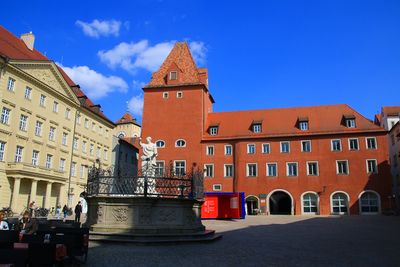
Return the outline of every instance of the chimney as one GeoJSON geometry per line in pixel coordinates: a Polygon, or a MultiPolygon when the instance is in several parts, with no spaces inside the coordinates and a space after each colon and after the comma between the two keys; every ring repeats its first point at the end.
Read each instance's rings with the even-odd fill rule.
{"type": "Polygon", "coordinates": [[[23,34],[22,34],[20,38],[23,40],[27,47],[31,50],[33,50],[34,46],[35,37],[33,33],[31,32],[23,34]]]}

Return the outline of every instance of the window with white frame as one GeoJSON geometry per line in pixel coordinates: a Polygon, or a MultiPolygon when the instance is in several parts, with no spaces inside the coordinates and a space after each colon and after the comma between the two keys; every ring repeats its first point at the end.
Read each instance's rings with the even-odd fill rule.
{"type": "Polygon", "coordinates": [[[23,147],[21,146],[17,146],[16,149],[15,158],[15,162],[22,162],[23,152],[23,147]]]}
{"type": "Polygon", "coordinates": [[[289,162],[286,164],[287,168],[287,176],[298,176],[298,166],[297,162],[289,162]]]}
{"type": "Polygon", "coordinates": [[[14,79],[10,77],[9,77],[7,85],[7,90],[10,91],[14,91],[15,85],[15,81],[16,83],[15,79],[14,79]]]}
{"type": "Polygon", "coordinates": [[[348,161],[346,160],[338,160],[336,161],[337,169],[337,174],[341,174],[346,175],[349,173],[348,161]]]}
{"type": "Polygon", "coordinates": [[[218,133],[218,126],[211,126],[209,129],[209,134],[212,135],[217,135],[218,133]]]}
{"type": "Polygon", "coordinates": [[[231,164],[225,164],[224,167],[224,177],[233,177],[233,165],[231,164]]]}
{"type": "Polygon", "coordinates": [[[4,124],[8,125],[9,123],[10,116],[11,110],[5,107],[3,107],[2,110],[1,116],[0,120],[2,124],[4,124]]]}
{"type": "Polygon", "coordinates": [[[169,97],[169,93],[167,92],[163,92],[163,98],[166,99],[169,97]]]}
{"type": "Polygon", "coordinates": [[[89,147],[90,151],[90,155],[93,156],[94,154],[94,144],[90,144],[90,149],[89,147]]]}
{"type": "Polygon", "coordinates": [[[52,162],[53,156],[51,154],[47,154],[46,157],[45,168],[50,169],[52,168],[52,162]]]}
{"type": "Polygon", "coordinates": [[[377,148],[377,144],[376,139],[375,137],[369,137],[367,138],[366,139],[366,143],[367,149],[375,149],[377,148]]]}
{"type": "Polygon", "coordinates": [[[318,211],[318,198],[316,194],[314,193],[307,193],[303,195],[303,200],[302,198],[303,204],[303,213],[309,213],[316,214],[318,211]]]}
{"type": "Polygon", "coordinates": [[[85,175],[85,165],[82,165],[81,163],[80,168],[80,178],[83,179],[85,175]]]}
{"type": "Polygon", "coordinates": [[[87,152],[87,142],[86,141],[82,141],[82,151],[85,155],[87,152]]]}
{"type": "Polygon", "coordinates": [[[19,130],[23,131],[27,131],[27,124],[28,116],[27,116],[23,114],[21,114],[20,117],[19,130]]]}
{"type": "Polygon", "coordinates": [[[37,136],[41,136],[42,134],[42,127],[43,123],[39,121],[36,121],[35,128],[35,135],[37,136]]]}
{"type": "Polygon", "coordinates": [[[307,162],[307,175],[312,176],[318,176],[319,174],[318,166],[318,162],[307,162]]]}
{"type": "Polygon", "coordinates": [[[303,131],[305,131],[309,129],[309,126],[308,121],[300,121],[299,124],[299,129],[303,131]]]}
{"type": "Polygon", "coordinates": [[[371,174],[374,173],[378,173],[377,162],[377,160],[375,159],[368,159],[367,161],[366,159],[367,169],[367,173],[371,174]]]}
{"type": "Polygon", "coordinates": [[[268,177],[276,177],[277,175],[277,163],[267,163],[266,166],[266,173],[268,177]]]}
{"type": "Polygon", "coordinates": [[[177,71],[171,71],[169,74],[169,79],[172,80],[177,80],[177,71]]]}
{"type": "Polygon", "coordinates": [[[40,96],[39,102],[40,106],[45,107],[46,96],[42,94],[40,96]]]}
{"type": "Polygon", "coordinates": [[[342,150],[341,141],[340,139],[334,139],[336,140],[331,140],[331,150],[334,151],[340,151],[342,150]]]}
{"type": "Polygon", "coordinates": [[[54,101],[53,104],[53,111],[54,113],[58,113],[58,102],[54,101]]]}
{"type": "Polygon", "coordinates": [[[60,159],[59,166],[59,170],[60,172],[64,172],[65,166],[65,159],[61,158],[60,159]]]}
{"type": "Polygon", "coordinates": [[[159,148],[164,148],[165,146],[165,141],[161,140],[157,140],[159,141],[156,141],[156,147],[159,148]]]}
{"type": "Polygon", "coordinates": [[[101,148],[99,147],[97,147],[96,156],[97,158],[101,158],[101,148]]]}
{"type": "Polygon", "coordinates": [[[224,148],[225,151],[225,155],[229,155],[228,156],[232,155],[232,145],[225,145],[224,148]]]}
{"type": "Polygon", "coordinates": [[[184,161],[174,161],[174,165],[175,173],[177,176],[181,176],[185,175],[186,169],[186,162],[184,161]]]}
{"type": "Polygon", "coordinates": [[[175,146],[178,147],[185,147],[186,145],[186,141],[182,139],[178,139],[180,140],[177,140],[175,146]]]}
{"type": "Polygon", "coordinates": [[[262,129],[262,124],[258,123],[254,123],[256,124],[252,124],[252,131],[255,133],[261,133],[262,129]]]}
{"type": "Polygon", "coordinates": [[[270,145],[269,143],[266,143],[262,144],[262,153],[265,154],[269,154],[270,152],[270,145]]]}
{"type": "Polygon", "coordinates": [[[301,151],[304,152],[311,152],[311,141],[309,140],[304,140],[302,141],[301,142],[301,151]]]}
{"type": "Polygon", "coordinates": [[[34,166],[38,166],[39,162],[39,151],[33,150],[32,155],[32,165],[34,166]]]}
{"type": "Polygon", "coordinates": [[[49,139],[50,141],[54,141],[55,137],[55,127],[50,126],[49,133],[49,139]]]}
{"type": "Polygon", "coordinates": [[[349,118],[345,120],[346,126],[346,127],[350,128],[354,128],[356,127],[356,123],[355,118],[349,118]]]}
{"type": "Polygon", "coordinates": [[[349,140],[349,150],[358,150],[359,148],[359,143],[357,138],[352,138],[350,139],[349,140]]]}
{"type": "Polygon", "coordinates": [[[176,95],[177,97],[178,98],[183,98],[183,92],[179,91],[179,93],[178,91],[176,95]]]}
{"type": "Polygon", "coordinates": [[[24,94],[24,98],[29,100],[31,99],[31,95],[32,89],[30,87],[26,86],[24,94]]]}
{"type": "Polygon", "coordinates": [[[76,122],[79,126],[81,123],[81,115],[78,113],[76,116],[76,122]]]}
{"type": "Polygon", "coordinates": [[[377,194],[372,192],[367,192],[363,193],[360,199],[360,203],[361,213],[378,213],[379,211],[379,199],[377,194]]]}
{"type": "Polygon", "coordinates": [[[332,212],[335,214],[347,214],[348,212],[348,200],[349,202],[347,195],[343,193],[335,193],[332,197],[332,212]]]}
{"type": "Polygon", "coordinates": [[[89,127],[89,121],[90,120],[86,119],[84,121],[84,126],[87,130],[89,127]]]}
{"type": "Polygon", "coordinates": [[[79,138],[75,137],[73,139],[73,148],[74,150],[78,150],[78,139],[79,138]]]}
{"type": "Polygon", "coordinates": [[[158,161],[156,162],[155,171],[155,176],[158,177],[162,177],[164,176],[165,162],[163,161],[158,161]]]}
{"type": "Polygon", "coordinates": [[[279,152],[284,153],[289,153],[290,151],[290,142],[288,141],[282,141],[284,142],[280,142],[280,147],[281,151],[279,152]]]}
{"type": "Polygon", "coordinates": [[[247,177],[256,177],[257,175],[257,164],[255,163],[250,163],[246,164],[246,169],[247,177]]]}
{"type": "Polygon", "coordinates": [[[247,153],[250,154],[255,154],[256,152],[256,148],[255,144],[247,144],[247,153]]]}
{"type": "Polygon", "coordinates": [[[0,141],[0,161],[4,161],[5,155],[5,149],[6,143],[2,141],[0,141]]]}
{"type": "Polygon", "coordinates": [[[206,149],[206,155],[212,156],[213,154],[214,156],[214,146],[207,146],[206,149]]]}
{"type": "Polygon", "coordinates": [[[220,184],[213,184],[213,191],[222,191],[222,185],[220,184]]]}
{"type": "Polygon", "coordinates": [[[76,165],[77,163],[76,162],[72,162],[71,167],[71,176],[75,177],[76,175],[76,165]]]}
{"type": "Polygon", "coordinates": [[[108,159],[108,151],[109,150],[105,149],[103,151],[103,158],[106,162],[108,159]]]}
{"type": "Polygon", "coordinates": [[[71,111],[69,108],[66,108],[65,113],[65,117],[66,119],[70,119],[70,115],[71,111]]]}
{"type": "Polygon", "coordinates": [[[68,135],[66,132],[63,132],[62,137],[62,145],[67,145],[67,141],[68,135]]]}
{"type": "Polygon", "coordinates": [[[211,178],[214,177],[214,165],[212,164],[205,164],[205,177],[211,178]]]}

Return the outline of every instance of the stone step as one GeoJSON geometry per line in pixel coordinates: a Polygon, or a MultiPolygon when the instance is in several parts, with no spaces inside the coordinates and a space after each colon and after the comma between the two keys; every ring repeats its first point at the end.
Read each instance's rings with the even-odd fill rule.
{"type": "Polygon", "coordinates": [[[159,244],[178,243],[201,242],[211,242],[222,238],[222,235],[217,233],[213,230],[207,230],[203,232],[190,233],[182,234],[143,234],[121,233],[110,233],[90,232],[89,240],[99,242],[113,242],[124,243],[147,244],[159,244]]]}

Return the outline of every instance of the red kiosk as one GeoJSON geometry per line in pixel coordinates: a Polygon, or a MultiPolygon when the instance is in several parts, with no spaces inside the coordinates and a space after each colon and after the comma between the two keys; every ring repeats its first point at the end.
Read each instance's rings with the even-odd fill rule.
{"type": "Polygon", "coordinates": [[[233,192],[211,192],[209,193],[205,193],[205,201],[202,206],[202,219],[245,219],[245,203],[244,192],[235,193],[233,192]]]}

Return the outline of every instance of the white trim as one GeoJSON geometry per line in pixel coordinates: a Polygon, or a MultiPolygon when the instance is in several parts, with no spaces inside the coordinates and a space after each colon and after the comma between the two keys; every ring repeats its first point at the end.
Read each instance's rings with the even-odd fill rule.
{"type": "Polygon", "coordinates": [[[358,195],[359,209],[359,214],[362,215],[373,215],[380,214],[381,212],[381,201],[380,194],[377,192],[373,190],[365,190],[359,193],[361,194],[358,195]],[[378,199],[378,212],[362,212],[361,206],[361,198],[364,193],[372,193],[376,195],[378,199]]]}
{"type": "Polygon", "coordinates": [[[224,155],[228,156],[232,156],[233,152],[233,146],[231,145],[224,145],[224,155]],[[226,148],[229,147],[231,148],[231,154],[227,154],[226,152],[226,148]]]}
{"type": "Polygon", "coordinates": [[[256,144],[252,143],[248,144],[247,145],[247,154],[253,155],[256,154],[256,144]],[[250,153],[249,147],[252,146],[254,147],[254,153],[250,153]]]}
{"type": "Polygon", "coordinates": [[[357,138],[348,138],[348,147],[349,151],[356,151],[360,150],[360,148],[359,139],[357,138]],[[357,142],[357,149],[351,149],[351,148],[350,144],[351,140],[356,140],[357,142]]]}
{"type": "Polygon", "coordinates": [[[215,172],[214,165],[213,163],[208,163],[204,164],[204,177],[207,178],[213,178],[215,175],[214,176],[215,172]],[[212,174],[211,176],[207,176],[206,173],[207,175],[207,166],[212,166],[212,174]]]}
{"type": "Polygon", "coordinates": [[[300,197],[301,203],[301,214],[304,215],[319,215],[320,211],[320,198],[318,193],[314,191],[306,191],[302,193],[300,197]],[[304,208],[303,197],[307,194],[313,194],[317,196],[317,212],[304,212],[304,208]]]}
{"type": "Polygon", "coordinates": [[[336,174],[339,175],[348,175],[350,174],[350,170],[349,161],[345,159],[340,159],[342,160],[336,160],[336,174]],[[347,163],[347,173],[339,173],[338,162],[340,161],[346,161],[347,163]]]}
{"type": "Polygon", "coordinates": [[[267,200],[266,198],[267,204],[267,214],[270,214],[270,197],[276,192],[281,191],[289,195],[291,199],[291,215],[294,215],[294,208],[295,204],[294,199],[291,193],[288,191],[284,189],[273,189],[267,196],[267,200]]]}
{"type": "Polygon", "coordinates": [[[276,162],[266,162],[266,176],[269,177],[278,177],[278,163],[276,162]],[[268,166],[268,164],[275,164],[276,166],[276,175],[272,176],[273,175],[269,175],[268,166]]]}
{"type": "Polygon", "coordinates": [[[270,143],[262,143],[261,146],[261,150],[262,154],[270,154],[271,152],[271,147],[270,143]],[[264,145],[268,145],[269,149],[269,151],[268,152],[264,152],[264,145]]]}
{"type": "Polygon", "coordinates": [[[375,137],[365,137],[365,145],[367,150],[377,150],[378,148],[377,138],[375,137]],[[367,140],[370,139],[374,139],[375,141],[375,148],[368,148],[368,142],[367,140]]]}
{"type": "Polygon", "coordinates": [[[174,160],[173,163],[174,161],[174,166],[173,164],[174,169],[174,173],[175,173],[176,167],[176,162],[184,162],[185,164],[184,173],[186,173],[186,166],[187,168],[186,160],[174,160]]]}
{"type": "Polygon", "coordinates": [[[286,176],[289,177],[298,177],[299,175],[299,167],[298,162],[286,162],[286,176]],[[292,163],[296,164],[296,175],[289,175],[289,164],[290,164],[292,163]]]}
{"type": "Polygon", "coordinates": [[[160,139],[155,142],[156,143],[156,147],[159,148],[165,148],[166,144],[166,142],[164,140],[160,139]],[[157,146],[157,142],[162,142],[165,144],[162,146],[157,146]]]}
{"type": "Polygon", "coordinates": [[[378,172],[378,164],[376,159],[366,159],[366,170],[367,174],[378,174],[379,170],[378,172]],[[368,169],[368,161],[375,161],[376,172],[369,172],[368,169]]]}
{"type": "Polygon", "coordinates": [[[207,145],[206,148],[206,155],[209,156],[214,156],[215,154],[215,146],[213,145],[207,145]],[[208,149],[212,147],[213,148],[212,151],[214,153],[211,154],[210,155],[208,149]]]}
{"type": "MultiPolygon", "coordinates": [[[[163,173],[165,176],[165,160],[156,160],[156,164],[159,162],[163,163],[163,173]]],[[[186,167],[186,162],[185,165],[186,167]]]]}
{"type": "Polygon", "coordinates": [[[175,142],[175,147],[179,148],[186,147],[186,141],[183,139],[177,139],[175,142]],[[177,145],[178,141],[184,141],[184,145],[183,146],[179,146],[177,145]]]}
{"type": "Polygon", "coordinates": [[[228,178],[232,178],[234,175],[234,165],[232,164],[224,164],[224,177],[228,178]],[[232,176],[227,176],[226,173],[226,166],[232,166],[232,176]]]}
{"type": "Polygon", "coordinates": [[[258,177],[258,164],[256,163],[246,163],[246,177],[252,177],[250,178],[254,177],[258,177]],[[248,167],[250,164],[255,165],[256,165],[256,175],[254,176],[249,176],[249,171],[248,167]]]}
{"type": "Polygon", "coordinates": [[[319,176],[319,162],[317,161],[306,161],[307,176],[319,176]],[[317,165],[317,173],[316,175],[312,174],[310,174],[309,169],[309,163],[316,163],[317,165]]]}
{"type": "Polygon", "coordinates": [[[223,189],[222,184],[215,184],[211,185],[213,186],[213,191],[222,191],[223,189]],[[220,186],[220,189],[215,189],[215,186],[220,186]]]}
{"type": "Polygon", "coordinates": [[[176,94],[176,98],[183,98],[183,91],[177,91],[176,94]]]}
{"type": "Polygon", "coordinates": [[[176,71],[170,71],[169,74],[169,80],[177,80],[178,78],[178,72],[176,71]],[[175,75],[175,79],[172,79],[172,73],[176,74],[175,75]]]}
{"type": "Polygon", "coordinates": [[[350,197],[348,193],[344,191],[333,191],[335,192],[331,193],[330,198],[330,208],[331,214],[340,215],[350,215],[350,197]],[[346,195],[347,197],[347,214],[341,212],[337,213],[334,213],[333,210],[333,198],[332,198],[334,194],[336,194],[337,193],[342,193],[346,195]]]}
{"type": "Polygon", "coordinates": [[[291,151],[291,146],[290,141],[280,141],[280,153],[290,153],[291,151]],[[288,143],[289,144],[289,148],[288,146],[289,149],[288,152],[283,152],[282,149],[282,143],[288,143]]]}
{"type": "Polygon", "coordinates": [[[248,214],[248,212],[246,200],[251,197],[253,197],[257,199],[257,209],[260,210],[260,198],[255,195],[249,195],[245,197],[245,211],[247,216],[248,214]]]}
{"type": "Polygon", "coordinates": [[[339,152],[343,150],[342,142],[341,139],[331,139],[331,151],[334,152],[339,152]],[[334,150],[333,147],[333,141],[339,141],[340,143],[340,150],[334,150]]]}
{"type": "Polygon", "coordinates": [[[169,97],[169,92],[163,92],[162,97],[163,95],[163,99],[168,99],[169,97]]]}
{"type": "Polygon", "coordinates": [[[309,153],[312,152],[312,141],[310,140],[302,140],[300,141],[301,147],[301,152],[309,153]],[[310,151],[304,151],[303,148],[303,142],[309,142],[310,146],[310,151]]]}

